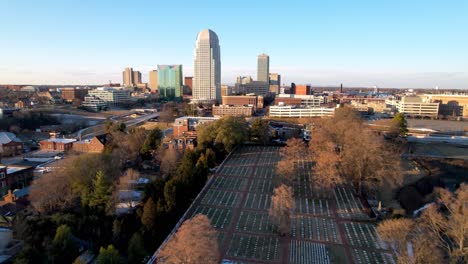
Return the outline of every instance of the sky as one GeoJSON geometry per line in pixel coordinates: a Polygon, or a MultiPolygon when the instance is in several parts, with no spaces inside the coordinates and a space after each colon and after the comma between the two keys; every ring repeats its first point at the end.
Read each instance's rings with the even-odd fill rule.
{"type": "Polygon", "coordinates": [[[237,75],[251,75],[256,78],[257,56],[262,53],[270,54],[270,71],[281,74],[283,83],[309,83],[315,86],[336,86],[342,83],[346,86],[416,88],[468,88],[468,1],[464,0],[300,0],[237,0],[233,1],[209,0],[125,0],[0,0],[0,84],[103,84],[110,81],[121,83],[123,68],[131,67],[142,72],[143,81],[147,81],[148,71],[156,68],[158,64],[182,64],[185,76],[192,76],[194,47],[197,33],[208,27],[219,35],[221,49],[222,83],[233,84],[237,75]]]}

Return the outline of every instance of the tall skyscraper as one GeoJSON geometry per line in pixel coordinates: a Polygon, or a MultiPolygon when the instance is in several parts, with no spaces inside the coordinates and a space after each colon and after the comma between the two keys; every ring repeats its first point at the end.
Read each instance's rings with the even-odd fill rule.
{"type": "Polygon", "coordinates": [[[280,94],[281,79],[281,75],[280,75],[277,73],[270,73],[269,75],[270,93],[280,94]]]}
{"type": "Polygon", "coordinates": [[[267,82],[268,84],[269,80],[269,56],[266,54],[262,54],[258,56],[258,60],[257,77],[257,81],[267,82]]]}
{"type": "Polygon", "coordinates": [[[151,90],[152,93],[156,92],[158,88],[158,72],[157,70],[153,70],[149,72],[149,85],[148,85],[151,90]]]}
{"type": "Polygon", "coordinates": [[[126,68],[125,69],[123,72],[123,86],[125,87],[129,87],[133,86],[134,81],[133,80],[133,68],[128,68],[130,67],[126,68]]]}
{"type": "Polygon", "coordinates": [[[194,100],[214,100],[221,101],[221,72],[220,49],[218,36],[212,30],[206,29],[199,32],[197,38],[195,46],[194,74],[193,83],[193,88],[192,92],[194,100]]]}
{"type": "Polygon", "coordinates": [[[133,74],[133,85],[135,88],[138,84],[142,83],[141,72],[139,71],[134,71],[133,74]]]}
{"type": "Polygon", "coordinates": [[[183,86],[182,79],[182,65],[158,65],[158,89],[160,96],[164,97],[173,98],[177,98],[182,96],[182,90],[183,86]]]}

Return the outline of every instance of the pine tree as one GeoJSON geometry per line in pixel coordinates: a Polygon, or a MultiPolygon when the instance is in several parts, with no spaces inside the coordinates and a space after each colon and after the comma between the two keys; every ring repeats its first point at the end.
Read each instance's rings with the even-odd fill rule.
{"type": "Polygon", "coordinates": [[[109,207],[111,199],[112,193],[112,186],[107,180],[103,172],[99,171],[96,175],[95,179],[93,179],[92,186],[92,192],[90,195],[89,203],[89,207],[96,209],[97,211],[104,212],[109,207]]]}
{"type": "Polygon", "coordinates": [[[118,251],[115,249],[113,245],[109,245],[106,249],[102,247],[100,248],[96,263],[99,264],[123,264],[124,262],[118,251]]]}
{"type": "Polygon", "coordinates": [[[143,210],[143,214],[141,218],[142,223],[146,230],[150,231],[154,229],[157,215],[157,209],[156,205],[151,197],[145,202],[143,210]]]}

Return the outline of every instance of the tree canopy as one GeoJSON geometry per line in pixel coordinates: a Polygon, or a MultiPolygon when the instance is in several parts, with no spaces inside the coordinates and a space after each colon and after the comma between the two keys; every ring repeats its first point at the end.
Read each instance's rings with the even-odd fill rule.
{"type": "Polygon", "coordinates": [[[175,234],[164,247],[161,252],[160,256],[164,261],[164,263],[172,264],[183,263],[191,264],[204,263],[218,263],[220,258],[218,246],[217,231],[211,226],[209,218],[202,214],[198,214],[194,217],[184,222],[175,234]]]}

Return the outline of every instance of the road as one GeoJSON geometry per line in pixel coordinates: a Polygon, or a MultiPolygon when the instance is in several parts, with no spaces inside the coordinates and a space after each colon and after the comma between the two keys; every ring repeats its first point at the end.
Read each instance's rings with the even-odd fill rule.
{"type": "MultiPolygon", "coordinates": [[[[98,125],[89,127],[81,130],[77,132],[77,137],[76,135],[77,140],[89,139],[95,136],[105,134],[105,127],[102,123],[98,125]]],[[[150,114],[143,115],[139,117],[129,120],[122,122],[128,127],[132,127],[138,125],[147,121],[154,118],[159,117],[159,113],[148,113],[150,114]]],[[[109,119],[117,122],[118,118],[122,118],[124,116],[116,116],[118,117],[113,117],[109,119]]],[[[129,115],[124,115],[127,116],[129,115]]]]}

